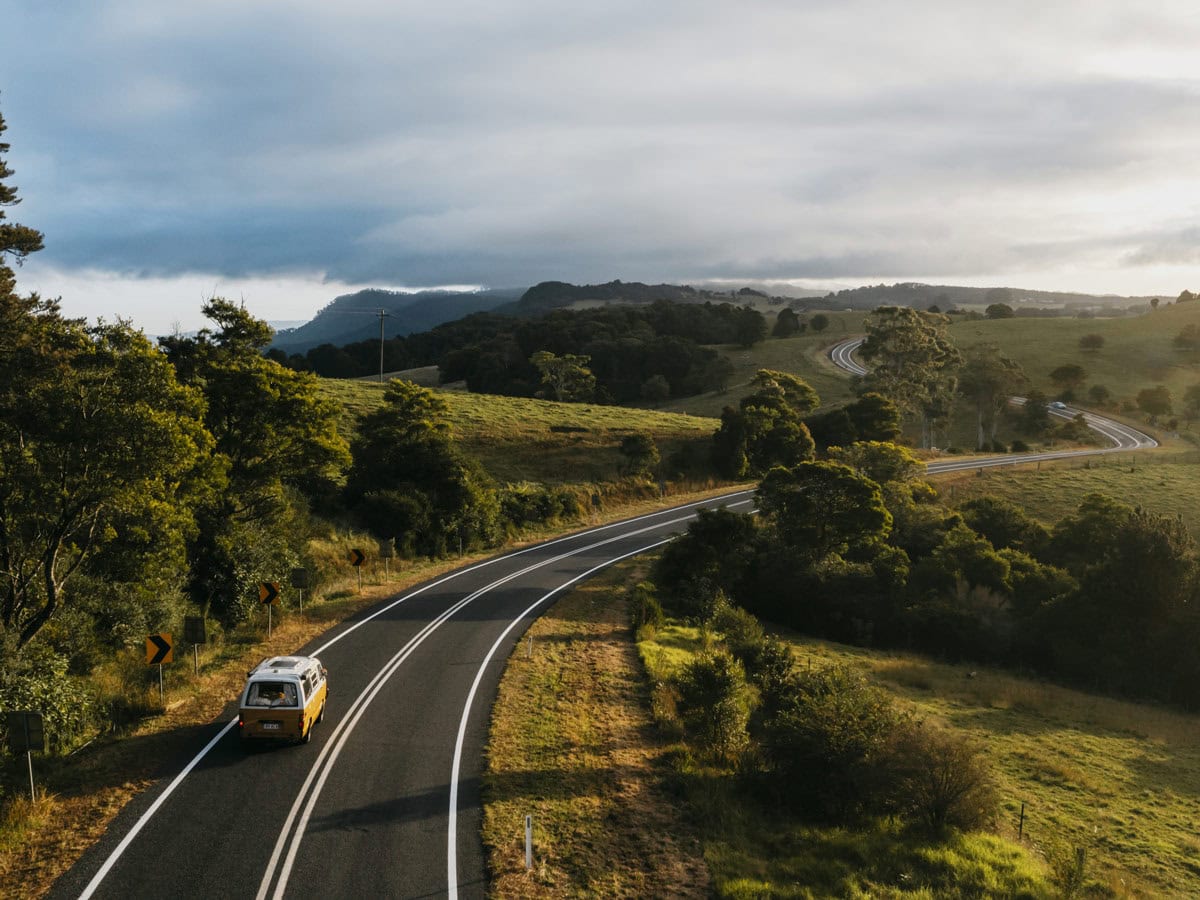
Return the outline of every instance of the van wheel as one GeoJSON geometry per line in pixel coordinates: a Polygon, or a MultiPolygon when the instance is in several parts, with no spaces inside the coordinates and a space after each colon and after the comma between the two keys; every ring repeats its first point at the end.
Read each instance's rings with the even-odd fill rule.
{"type": "Polygon", "coordinates": [[[301,743],[306,744],[311,743],[313,726],[314,725],[310,724],[309,728],[302,736],[300,740],[301,743]]]}
{"type": "Polygon", "coordinates": [[[323,722],[325,715],[325,703],[323,703],[316,720],[317,723],[323,722]]]}

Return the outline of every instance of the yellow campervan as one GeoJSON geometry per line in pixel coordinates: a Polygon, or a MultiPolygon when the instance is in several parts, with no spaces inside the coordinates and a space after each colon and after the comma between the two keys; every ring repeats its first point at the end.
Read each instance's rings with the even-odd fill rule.
{"type": "Polygon", "coordinates": [[[243,742],[259,739],[310,741],[314,724],[323,720],[327,691],[327,671],[315,657],[284,656],[266,659],[248,673],[248,679],[241,696],[238,726],[243,742]]]}

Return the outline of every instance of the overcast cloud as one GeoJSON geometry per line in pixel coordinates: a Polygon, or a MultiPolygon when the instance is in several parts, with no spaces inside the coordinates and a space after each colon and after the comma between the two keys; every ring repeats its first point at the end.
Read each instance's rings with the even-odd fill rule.
{"type": "Polygon", "coordinates": [[[47,247],[18,273],[21,287],[59,295],[72,315],[131,317],[150,331],[197,327],[201,298],[215,292],[237,297],[266,319],[306,319],[334,295],[360,286],[523,285],[540,281],[782,279],[820,286],[911,280],[1139,294],[1200,290],[1200,67],[1200,3],[1182,2],[824,2],[820,0],[561,3],[538,0],[422,3],[288,0],[137,2],[14,0],[0,35],[0,104],[21,204],[9,218],[45,231],[47,247]]]}

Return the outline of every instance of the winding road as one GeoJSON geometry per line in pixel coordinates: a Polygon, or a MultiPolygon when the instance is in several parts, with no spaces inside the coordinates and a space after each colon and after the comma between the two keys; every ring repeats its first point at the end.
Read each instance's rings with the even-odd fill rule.
{"type": "MultiPolygon", "coordinates": [[[[102,840],[53,886],[53,898],[210,897],[280,898],[361,896],[399,898],[485,896],[487,884],[481,835],[481,786],[488,721],[504,661],[530,622],[562,591],[616,562],[660,546],[685,529],[700,508],[721,506],[752,510],[753,492],[740,491],[554,539],[469,565],[376,604],[296,652],[320,657],[330,672],[329,712],[309,745],[244,751],[234,730],[237,709],[232,698],[222,718],[203,729],[192,752],[121,811],[102,840]]],[[[1147,434],[1087,412],[1087,424],[1113,443],[1109,448],[935,461],[928,466],[930,473],[1141,449],[1157,445],[1147,434]]],[[[853,357],[858,339],[836,344],[830,358],[848,372],[866,372],[853,357]]],[[[1070,408],[1051,412],[1068,419],[1078,411],[1070,408]]]]}
{"type": "Polygon", "coordinates": [[[330,672],[329,710],[310,744],[244,751],[235,732],[236,708],[232,698],[224,716],[204,730],[190,759],[179,759],[163,780],[134,799],[116,818],[103,839],[54,885],[51,897],[297,898],[302,897],[484,897],[486,874],[481,837],[481,779],[490,713],[503,665],[524,630],[558,594],[605,567],[668,542],[706,506],[752,510],[753,492],[740,491],[548,541],[465,567],[379,603],[296,652],[319,656],[330,672]]]}
{"type": "MultiPolygon", "coordinates": [[[[927,465],[927,471],[932,474],[1043,461],[1091,456],[1150,449],[1158,446],[1158,442],[1152,437],[1126,424],[1065,404],[1049,408],[1050,415],[1069,421],[1081,413],[1088,427],[1110,442],[1108,447],[1012,454],[1000,456],[973,456],[931,461],[927,465]]],[[[830,348],[828,354],[832,363],[852,375],[861,376],[868,374],[868,370],[855,357],[855,353],[866,338],[856,337],[841,341],[830,348]]],[[[1025,397],[1012,397],[1009,402],[1019,405],[1024,404],[1025,397]]]]}

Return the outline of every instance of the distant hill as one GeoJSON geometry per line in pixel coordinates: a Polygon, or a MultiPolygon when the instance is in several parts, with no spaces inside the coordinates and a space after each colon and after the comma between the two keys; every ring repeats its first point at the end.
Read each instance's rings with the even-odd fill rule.
{"type": "MultiPolygon", "coordinates": [[[[830,292],[822,297],[791,301],[790,305],[797,308],[870,310],[882,305],[907,306],[924,309],[934,304],[944,312],[957,306],[983,307],[992,303],[1005,303],[1018,310],[1023,307],[1049,309],[1071,307],[1074,311],[1138,305],[1143,308],[1149,304],[1150,296],[1093,295],[1080,293],[1042,291],[1004,287],[981,288],[908,282],[889,285],[882,284],[830,292]]],[[[1173,299],[1161,295],[1160,300],[1173,299]]]]}
{"type": "Polygon", "coordinates": [[[409,293],[379,289],[368,289],[335,298],[310,321],[297,327],[278,331],[271,346],[289,354],[300,353],[326,343],[341,346],[368,339],[377,339],[379,334],[378,310],[386,310],[385,333],[388,338],[427,331],[442,323],[513,303],[525,292],[522,287],[466,292],[434,290],[409,293]]]}
{"type": "Polygon", "coordinates": [[[576,285],[555,281],[543,282],[528,289],[511,309],[515,314],[530,315],[578,304],[646,304],[661,300],[683,303],[718,303],[751,304],[755,299],[766,300],[769,295],[748,287],[735,291],[720,291],[700,289],[687,285],[629,283],[615,280],[604,284],[592,285],[576,285]]]}
{"type": "Polygon", "coordinates": [[[533,315],[564,307],[620,303],[627,304],[646,304],[661,300],[683,303],[704,302],[778,306],[787,305],[797,309],[870,310],[882,305],[910,306],[923,309],[936,305],[943,311],[957,307],[982,307],[995,302],[1007,303],[1017,309],[1070,309],[1073,314],[1085,309],[1116,309],[1135,306],[1144,308],[1152,298],[1032,290],[1006,287],[983,288],[911,282],[873,285],[825,293],[794,289],[780,282],[761,282],[736,290],[721,290],[708,286],[661,284],[654,285],[616,280],[605,284],[579,285],[556,281],[543,282],[528,289],[518,301],[503,310],[519,315],[533,315]]]}

